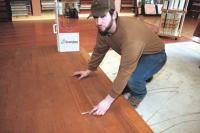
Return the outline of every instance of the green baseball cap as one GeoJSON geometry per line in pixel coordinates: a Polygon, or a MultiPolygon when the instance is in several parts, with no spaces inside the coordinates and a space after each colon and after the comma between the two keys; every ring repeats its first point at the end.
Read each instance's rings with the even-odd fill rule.
{"type": "Polygon", "coordinates": [[[105,16],[110,9],[115,9],[115,6],[113,0],[93,0],[92,2],[91,9],[91,13],[88,17],[88,18],[93,16],[96,17],[105,16]]]}

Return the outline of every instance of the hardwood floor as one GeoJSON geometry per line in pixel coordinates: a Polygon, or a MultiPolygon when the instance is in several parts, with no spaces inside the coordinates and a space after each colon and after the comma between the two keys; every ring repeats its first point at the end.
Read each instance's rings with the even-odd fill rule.
{"type": "MultiPolygon", "coordinates": [[[[52,25],[53,27],[54,20],[45,20],[41,21],[24,21],[8,23],[1,23],[0,26],[1,30],[0,35],[0,46],[1,48],[8,47],[12,47],[10,48],[24,46],[22,47],[32,46],[39,45],[37,46],[44,45],[56,45],[56,38],[54,33],[53,35],[53,30],[52,25]]],[[[96,38],[96,31],[97,31],[93,21],[91,20],[83,20],[77,23],[80,31],[80,37],[81,47],[85,49],[89,52],[90,51],[92,51],[95,44],[96,38]]]]}
{"type": "Polygon", "coordinates": [[[1,23],[0,26],[1,30],[0,35],[0,46],[1,48],[6,47],[11,47],[11,48],[15,47],[19,47],[24,46],[22,47],[41,45],[55,45],[56,41],[55,35],[53,34],[52,29],[53,21],[25,21],[21,22],[17,22],[1,23]]]}
{"type": "MultiPolygon", "coordinates": [[[[104,98],[112,86],[111,81],[106,77],[104,73],[100,70],[89,78],[80,81],[71,75],[74,71],[86,68],[88,59],[88,55],[84,52],[66,53],[57,53],[55,36],[52,31],[52,27],[53,21],[34,21],[32,22],[24,22],[2,23],[0,25],[1,32],[0,33],[0,133],[112,133],[148,133],[153,132],[149,127],[128,103],[128,102],[121,97],[115,102],[105,116],[101,117],[98,117],[86,115],[81,115],[81,113],[89,110],[103,98],[104,98]]],[[[87,27],[80,28],[81,32],[81,47],[87,47],[89,51],[89,47],[95,40],[91,38],[94,36],[87,26],[91,26],[93,22],[83,21],[82,24],[87,27]]]]}
{"type": "MultiPolygon", "coordinates": [[[[153,132],[130,106],[126,101],[121,98],[115,103],[105,117],[93,117],[80,115],[81,112],[87,111],[101,99],[104,97],[111,87],[111,83],[100,70],[89,79],[79,81],[70,75],[74,72],[73,71],[85,68],[88,60],[86,55],[82,53],[58,53],[56,47],[56,38],[52,30],[53,20],[46,21],[27,21],[8,23],[0,23],[0,100],[0,133],[33,133],[45,133],[54,132],[58,133],[66,132],[77,133],[81,132],[85,133],[102,132],[116,132],[125,133],[140,132],[142,133],[153,132]]],[[[92,20],[83,20],[78,22],[80,33],[80,44],[87,52],[91,52],[95,44],[96,28],[92,20]]],[[[185,36],[186,40],[191,37],[197,24],[197,20],[186,19],[184,25],[182,34],[185,36]]],[[[157,18],[146,17],[144,18],[138,18],[144,20],[151,29],[156,30],[159,19],[157,18]]],[[[169,41],[169,38],[163,41],[169,41]]]]}

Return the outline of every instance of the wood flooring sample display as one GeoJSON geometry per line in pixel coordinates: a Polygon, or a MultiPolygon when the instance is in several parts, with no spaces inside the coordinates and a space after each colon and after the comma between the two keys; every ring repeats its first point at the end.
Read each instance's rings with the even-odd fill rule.
{"type": "Polygon", "coordinates": [[[3,133],[77,133],[151,133],[153,132],[137,113],[134,110],[123,97],[119,97],[104,116],[95,116],[87,114],[83,115],[81,113],[88,111],[102,99],[107,95],[112,86],[112,84],[101,70],[99,70],[92,76],[83,80],[79,80],[71,75],[74,71],[86,68],[87,62],[85,53],[81,52],[58,53],[55,46],[32,46],[32,47],[0,49],[0,119],[0,132],[3,133]]]}

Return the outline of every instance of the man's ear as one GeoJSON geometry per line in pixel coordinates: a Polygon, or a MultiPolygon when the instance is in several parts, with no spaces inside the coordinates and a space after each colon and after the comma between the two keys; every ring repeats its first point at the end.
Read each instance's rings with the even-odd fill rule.
{"type": "Polygon", "coordinates": [[[112,17],[114,21],[117,17],[117,12],[116,9],[113,13],[112,17]]]}

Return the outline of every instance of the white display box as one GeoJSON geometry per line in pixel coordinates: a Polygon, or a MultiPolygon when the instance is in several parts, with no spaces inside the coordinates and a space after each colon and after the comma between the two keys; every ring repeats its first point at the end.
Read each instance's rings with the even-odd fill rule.
{"type": "Polygon", "coordinates": [[[64,7],[63,8],[64,3],[59,2],[56,0],[55,1],[55,24],[53,24],[53,31],[55,35],[56,33],[57,42],[57,46],[58,52],[71,52],[80,51],[80,46],[79,35],[77,26],[75,22],[71,20],[71,21],[67,18],[65,18],[61,12],[62,12],[64,7]],[[60,10],[60,15],[59,13],[60,10]]]}
{"type": "Polygon", "coordinates": [[[58,41],[57,42],[58,51],[61,52],[69,52],[78,51],[80,50],[79,39],[79,33],[58,33],[57,38],[58,41]]]}

